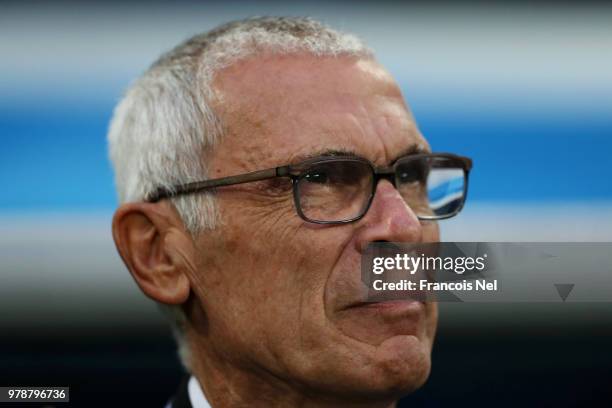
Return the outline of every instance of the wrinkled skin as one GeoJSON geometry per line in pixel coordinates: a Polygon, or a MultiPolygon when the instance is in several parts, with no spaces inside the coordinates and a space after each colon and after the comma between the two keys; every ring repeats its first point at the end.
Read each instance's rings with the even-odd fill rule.
{"type": "MultiPolygon", "coordinates": [[[[363,304],[364,290],[360,280],[360,256],[369,241],[433,242],[439,239],[437,223],[420,222],[388,181],[379,182],[371,208],[361,220],[347,225],[325,226],[304,222],[296,213],[288,180],[273,182],[256,182],[219,189],[216,195],[221,223],[214,231],[205,231],[190,242],[190,249],[180,249],[181,270],[190,294],[184,305],[189,321],[187,332],[193,355],[193,370],[213,406],[392,406],[397,399],[421,386],[429,375],[431,350],[437,321],[437,305],[410,301],[363,304]]],[[[215,78],[215,109],[228,131],[212,153],[209,163],[209,178],[234,175],[301,161],[304,157],[329,150],[350,151],[380,166],[387,165],[415,145],[425,151],[429,149],[391,76],[375,61],[348,57],[322,58],[306,55],[254,57],[222,70],[215,78]]]]}
{"type": "MultiPolygon", "coordinates": [[[[194,346],[215,351],[213,358],[225,360],[249,370],[263,369],[277,380],[313,393],[322,392],[329,398],[348,396],[358,400],[368,396],[394,398],[397,392],[413,390],[424,382],[429,371],[429,359],[437,317],[435,304],[349,307],[364,299],[360,281],[360,255],[367,242],[378,240],[419,242],[439,240],[436,223],[421,224],[389,183],[383,180],[378,186],[374,202],[367,215],[357,223],[340,226],[319,226],[306,223],[296,215],[288,184],[253,183],[225,189],[217,195],[223,227],[198,239],[197,276],[193,276],[193,287],[207,330],[194,335],[194,346]]],[[[351,151],[381,166],[389,164],[412,145],[428,146],[416,126],[393,79],[376,62],[344,58],[319,60],[306,56],[249,60],[222,72],[216,82],[219,98],[216,108],[230,132],[216,149],[210,168],[210,177],[222,177],[291,163],[307,155],[327,150],[351,151]]]]}

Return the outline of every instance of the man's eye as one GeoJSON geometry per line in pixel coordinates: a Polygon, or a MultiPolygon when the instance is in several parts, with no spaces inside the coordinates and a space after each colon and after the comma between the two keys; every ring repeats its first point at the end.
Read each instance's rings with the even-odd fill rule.
{"type": "Polygon", "coordinates": [[[396,178],[397,182],[404,184],[419,183],[424,183],[427,177],[428,169],[427,163],[421,161],[417,161],[419,162],[400,164],[396,169],[396,178]]]}
{"type": "Polygon", "coordinates": [[[405,183],[410,183],[420,181],[421,178],[417,171],[412,170],[414,171],[400,171],[398,175],[400,182],[405,183]]]}
{"type": "Polygon", "coordinates": [[[314,171],[307,173],[303,178],[309,182],[323,184],[328,182],[329,178],[327,173],[322,171],[314,171]]]}

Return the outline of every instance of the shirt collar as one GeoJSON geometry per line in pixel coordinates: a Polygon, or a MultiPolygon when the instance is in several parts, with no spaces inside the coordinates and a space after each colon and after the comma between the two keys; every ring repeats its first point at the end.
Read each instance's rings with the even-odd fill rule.
{"type": "Polygon", "coordinates": [[[195,376],[191,376],[188,382],[188,389],[189,399],[193,408],[211,408],[211,406],[207,400],[198,381],[195,376]]]}

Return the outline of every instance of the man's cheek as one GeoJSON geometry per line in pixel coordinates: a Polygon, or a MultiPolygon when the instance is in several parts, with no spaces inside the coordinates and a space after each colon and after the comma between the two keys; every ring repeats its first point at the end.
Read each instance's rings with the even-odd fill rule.
{"type": "Polygon", "coordinates": [[[324,308],[325,288],[331,272],[338,258],[335,250],[339,247],[332,242],[326,241],[324,236],[314,236],[324,231],[315,232],[306,228],[287,228],[279,232],[281,245],[272,249],[265,259],[265,289],[262,290],[268,302],[276,302],[278,307],[282,307],[276,315],[279,320],[291,320],[285,323],[290,326],[300,325],[306,321],[319,320],[325,316],[324,308]]]}
{"type": "Polygon", "coordinates": [[[281,199],[277,198],[263,201],[257,205],[251,205],[246,210],[242,208],[237,210],[240,215],[240,219],[246,229],[252,235],[252,239],[262,239],[261,243],[276,242],[283,242],[289,237],[295,234],[300,227],[303,221],[297,214],[293,201],[285,197],[281,199]]]}

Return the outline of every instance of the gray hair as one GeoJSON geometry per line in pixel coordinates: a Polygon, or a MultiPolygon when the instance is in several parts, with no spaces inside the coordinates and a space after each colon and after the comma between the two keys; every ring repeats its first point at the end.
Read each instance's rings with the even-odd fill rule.
{"type": "MultiPolygon", "coordinates": [[[[108,135],[110,158],[115,171],[116,187],[120,203],[141,201],[157,188],[171,189],[176,185],[205,179],[207,175],[206,163],[214,145],[222,136],[223,125],[211,107],[214,97],[213,80],[216,73],[236,62],[264,52],[281,55],[304,52],[316,56],[343,56],[372,57],[371,51],[355,36],[337,31],[309,18],[266,17],[247,19],[224,24],[209,32],[194,36],[159,58],[140,78],[133,83],[115,109],[108,135]]],[[[214,198],[211,194],[192,194],[171,199],[187,229],[194,236],[219,224],[214,198]]],[[[170,313],[182,363],[189,371],[190,363],[189,350],[184,337],[185,317],[180,306],[161,305],[165,312],[170,313]]]]}

